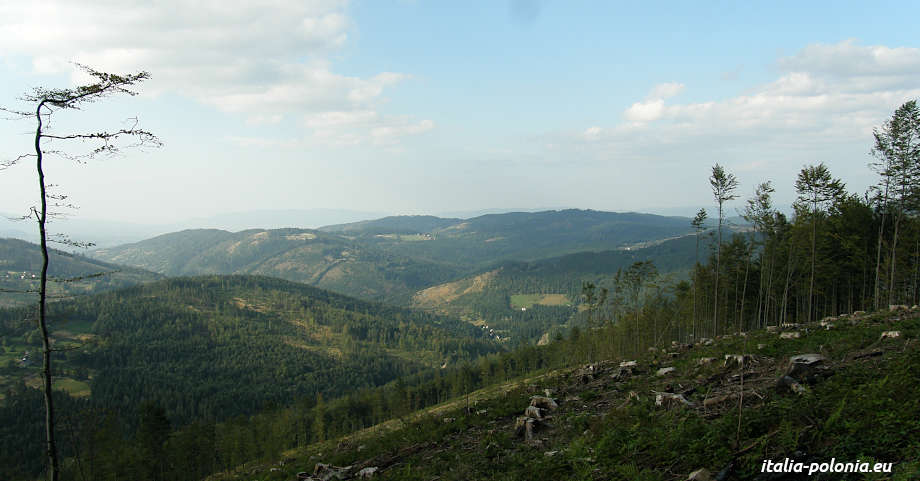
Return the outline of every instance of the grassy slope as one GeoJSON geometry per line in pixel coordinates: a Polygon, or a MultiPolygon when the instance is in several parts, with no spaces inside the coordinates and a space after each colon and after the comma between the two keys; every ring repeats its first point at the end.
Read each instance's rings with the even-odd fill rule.
{"type": "Polygon", "coordinates": [[[843,320],[829,331],[816,324],[797,328],[804,334],[801,339],[781,340],[778,334],[764,331],[719,340],[713,345],[684,349],[675,357],[652,352],[639,360],[640,372],[623,382],[611,378],[619,359],[596,363],[593,377],[585,377],[582,368],[559,370],[472,393],[473,411],[467,414],[463,398],[331,442],[314,445],[286,453],[287,462],[280,470],[270,471],[268,465],[252,464],[213,479],[292,480],[297,471],[312,472],[316,461],[342,466],[382,468],[377,479],[579,479],[684,480],[691,471],[705,467],[714,473],[732,464],[730,479],[799,479],[758,477],[762,460],[792,458],[803,462],[854,461],[895,463],[893,475],[824,476],[819,479],[880,479],[903,480],[920,478],[920,384],[920,312],[892,314],[882,313],[843,320]],[[776,390],[775,381],[784,371],[791,355],[816,352],[825,356],[830,369],[801,396],[776,390]],[[538,431],[534,442],[525,442],[514,434],[513,424],[532,396],[546,388],[553,390],[561,408],[552,414],[551,428],[538,431]],[[744,370],[743,407],[740,432],[736,396],[704,407],[704,401],[740,392],[739,369],[717,362],[699,366],[698,359],[746,352],[754,357],[744,370]],[[695,407],[656,407],[653,391],[668,391],[683,392],[695,407]],[[676,374],[665,378],[654,375],[660,366],[675,366],[676,374]],[[881,332],[899,329],[901,338],[880,341],[881,332]]]}

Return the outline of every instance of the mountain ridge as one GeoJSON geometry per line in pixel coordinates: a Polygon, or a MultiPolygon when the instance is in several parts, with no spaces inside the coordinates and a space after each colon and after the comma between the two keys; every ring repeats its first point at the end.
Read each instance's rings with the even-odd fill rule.
{"type": "Polygon", "coordinates": [[[508,260],[527,261],[587,250],[604,250],[686,234],[690,228],[688,219],[633,213],[617,213],[571,209],[530,213],[489,214],[470,219],[448,219],[431,216],[393,216],[367,221],[329,226],[318,229],[252,229],[236,232],[211,229],[185,230],[130,244],[91,251],[94,258],[141,267],[167,275],[248,274],[268,275],[327,288],[364,298],[406,305],[417,290],[463,277],[495,263],[508,260]]]}

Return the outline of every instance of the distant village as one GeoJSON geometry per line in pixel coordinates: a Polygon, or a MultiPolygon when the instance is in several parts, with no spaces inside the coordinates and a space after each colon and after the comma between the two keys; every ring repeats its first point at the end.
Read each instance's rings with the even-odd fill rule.
{"type": "Polygon", "coordinates": [[[491,328],[486,324],[480,326],[483,331],[490,337],[498,341],[503,342],[508,341],[512,338],[508,337],[503,337],[498,334],[491,328]]]}
{"type": "Polygon", "coordinates": [[[6,271],[5,278],[10,279],[14,279],[18,277],[21,280],[29,279],[33,279],[37,278],[37,275],[29,272],[23,271],[22,272],[16,271],[6,271]]]}
{"type": "Polygon", "coordinates": [[[18,363],[19,367],[26,368],[31,367],[33,364],[30,351],[26,350],[18,363]]]}

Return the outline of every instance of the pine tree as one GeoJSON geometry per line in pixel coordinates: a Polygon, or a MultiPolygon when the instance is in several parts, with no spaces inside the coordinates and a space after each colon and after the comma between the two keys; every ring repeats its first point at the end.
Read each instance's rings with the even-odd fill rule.
{"type": "Polygon", "coordinates": [[[714,289],[713,334],[718,333],[718,306],[719,280],[722,237],[722,227],[725,220],[724,207],[724,203],[738,197],[734,192],[738,188],[739,182],[733,174],[726,172],[722,166],[715,164],[712,168],[712,175],[709,179],[714,198],[718,206],[718,222],[716,252],[716,259],[714,289]]]}
{"type": "Polygon", "coordinates": [[[878,292],[882,234],[884,226],[884,215],[887,210],[893,210],[894,221],[890,257],[890,268],[888,294],[888,304],[894,303],[896,290],[895,282],[896,268],[896,256],[900,225],[906,212],[915,208],[920,184],[920,111],[915,100],[911,100],[899,107],[892,116],[881,128],[873,131],[875,143],[871,152],[879,161],[869,165],[881,175],[880,183],[876,187],[882,209],[882,224],[879,233],[876,268],[876,310],[879,306],[878,292]]]}
{"type": "MultiPolygon", "coordinates": [[[[764,293],[764,277],[766,261],[766,241],[767,235],[772,226],[774,215],[771,196],[775,191],[771,182],[767,181],[758,185],[755,189],[754,196],[748,200],[743,216],[745,220],[751,223],[754,227],[750,243],[755,244],[758,232],[763,239],[763,248],[760,252],[760,276],[758,292],[758,302],[756,312],[755,324],[761,327],[761,310],[764,293]]],[[[745,289],[747,286],[747,270],[746,268],[745,281],[745,289]]],[[[744,294],[741,301],[744,302],[744,294]]],[[[748,262],[750,265],[750,256],[748,262]]]]}
{"type": "Polygon", "coordinates": [[[822,162],[815,166],[807,166],[800,171],[795,184],[796,191],[798,195],[797,202],[804,209],[809,212],[811,219],[811,268],[806,307],[806,321],[811,322],[813,311],[816,256],[816,250],[817,229],[819,217],[823,215],[825,206],[829,203],[841,197],[844,193],[844,184],[838,179],[833,179],[828,169],[822,162]]]}
{"type": "Polygon", "coordinates": [[[692,326],[693,336],[696,337],[700,334],[697,331],[697,296],[696,287],[698,283],[699,251],[700,235],[704,229],[704,225],[707,218],[707,213],[702,207],[691,222],[691,224],[694,228],[696,235],[695,261],[694,268],[694,277],[692,285],[692,299],[693,311],[692,326]]]}

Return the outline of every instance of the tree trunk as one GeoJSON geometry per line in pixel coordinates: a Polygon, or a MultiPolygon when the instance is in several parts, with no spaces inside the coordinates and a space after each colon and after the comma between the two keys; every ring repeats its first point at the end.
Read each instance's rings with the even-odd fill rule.
{"type": "Polygon", "coordinates": [[[810,323],[812,319],[813,303],[813,295],[815,271],[816,247],[816,237],[817,215],[817,204],[815,201],[813,208],[812,234],[811,245],[812,252],[811,259],[811,268],[807,306],[807,312],[806,321],[810,323]]]}
{"type": "Polygon", "coordinates": [[[49,480],[54,481],[59,481],[59,466],[54,431],[55,424],[53,404],[51,355],[53,351],[50,342],[46,320],[46,312],[47,276],[49,261],[46,230],[47,210],[47,196],[42,163],[43,157],[41,148],[42,128],[41,112],[44,106],[44,102],[40,102],[36,110],[37,127],[34,142],[34,146],[36,154],[36,164],[40,193],[40,211],[32,210],[37,216],[40,238],[40,245],[42,256],[39,290],[38,323],[42,338],[43,360],[42,365],[43,391],[45,404],[46,450],[49,466],[49,480]]]}
{"type": "Polygon", "coordinates": [[[776,260],[776,252],[775,245],[771,245],[771,252],[768,258],[769,268],[767,284],[764,302],[765,303],[764,310],[764,323],[768,324],[770,318],[769,316],[772,296],[773,282],[773,276],[776,260]]]}
{"type": "MultiPolygon", "coordinates": [[[[874,307],[876,311],[880,308],[879,302],[880,298],[880,282],[881,260],[881,254],[886,208],[887,210],[887,205],[882,205],[877,247],[877,251],[875,272],[874,307]]],[[[887,204],[887,183],[886,185],[884,201],[887,204]]]]}
{"type": "Polygon", "coordinates": [[[790,251],[788,255],[786,278],[783,291],[782,309],[779,316],[780,323],[785,323],[787,319],[788,303],[788,293],[794,266],[793,261],[793,251],[790,247],[790,251]]]}
{"type": "Polygon", "coordinates": [[[911,304],[915,306],[918,302],[918,277],[920,277],[920,237],[916,238],[915,257],[915,267],[913,279],[912,294],[912,300],[911,304]]]}
{"type": "MultiPolygon", "coordinates": [[[[752,254],[750,251],[747,256],[747,260],[746,264],[742,290],[741,299],[739,322],[739,335],[741,331],[742,333],[744,318],[744,308],[746,296],[746,289],[747,287],[749,270],[751,262],[752,254]]],[[[754,243],[756,235],[756,228],[751,238],[751,247],[753,248],[754,243]]]]}
{"type": "Polygon", "coordinates": [[[719,206],[719,217],[718,232],[716,266],[714,284],[714,301],[713,324],[713,335],[718,335],[718,286],[720,266],[720,255],[722,240],[722,230],[723,215],[722,204],[720,201],[719,206]]]}
{"type": "Polygon", "coordinates": [[[894,304],[895,299],[894,295],[895,291],[896,254],[897,243],[899,230],[899,226],[902,216],[903,209],[899,211],[894,223],[894,227],[891,252],[889,287],[888,298],[888,305],[894,304]]]}
{"type": "Polygon", "coordinates": [[[766,255],[767,246],[766,237],[764,238],[763,249],[759,255],[760,265],[760,273],[758,285],[758,293],[755,322],[755,326],[762,328],[765,324],[766,315],[765,310],[765,292],[766,282],[765,282],[767,262],[766,255]]]}
{"type": "Polygon", "coordinates": [[[695,252],[694,277],[692,285],[692,304],[693,308],[692,329],[692,334],[695,340],[698,336],[697,327],[697,293],[699,258],[699,230],[696,236],[696,250],[695,252]]]}

